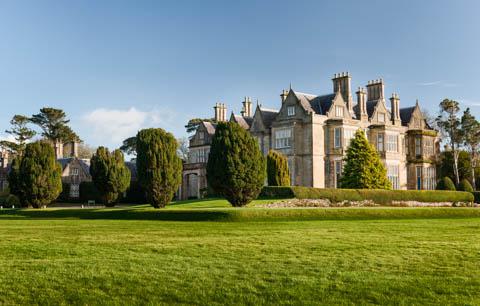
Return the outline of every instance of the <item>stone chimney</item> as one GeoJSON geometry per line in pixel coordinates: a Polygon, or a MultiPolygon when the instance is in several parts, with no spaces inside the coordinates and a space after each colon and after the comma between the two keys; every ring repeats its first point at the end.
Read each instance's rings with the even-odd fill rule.
{"type": "Polygon", "coordinates": [[[283,91],[282,89],[282,94],[280,95],[281,99],[282,104],[284,102],[285,102],[286,99],[288,95],[289,91],[284,89],[283,91]]]}
{"type": "Polygon", "coordinates": [[[56,143],[55,141],[54,148],[56,152],[56,155],[57,159],[60,159],[64,157],[64,145],[62,141],[57,141],[56,143]]]}
{"type": "Polygon", "coordinates": [[[215,112],[215,116],[214,118],[216,122],[226,121],[227,115],[227,109],[225,104],[221,103],[216,103],[214,107],[215,112]]]}
{"type": "Polygon", "coordinates": [[[358,119],[363,120],[361,121],[366,120],[368,119],[368,115],[366,107],[366,96],[367,94],[364,88],[360,87],[359,87],[357,92],[356,93],[357,97],[358,109],[358,119]]]}
{"type": "Polygon", "coordinates": [[[334,93],[339,92],[341,93],[342,97],[345,102],[350,113],[351,115],[353,112],[353,101],[351,91],[351,77],[349,73],[350,72],[341,72],[343,73],[334,74],[334,77],[332,78],[333,84],[333,89],[334,93]]]}
{"type": "Polygon", "coordinates": [[[368,82],[367,87],[367,95],[368,101],[384,100],[384,84],[383,79],[376,79],[378,80],[373,80],[368,82]]]}
{"type": "Polygon", "coordinates": [[[400,116],[400,99],[398,94],[394,93],[393,93],[391,99],[390,97],[391,107],[391,115],[392,123],[395,125],[400,125],[401,121],[400,116]]]}
{"type": "Polygon", "coordinates": [[[242,103],[243,105],[242,116],[247,117],[252,117],[252,102],[250,97],[245,97],[243,102],[242,103]]]}
{"type": "Polygon", "coordinates": [[[4,150],[0,151],[0,168],[6,168],[8,167],[9,159],[9,155],[7,150],[4,150]]]}

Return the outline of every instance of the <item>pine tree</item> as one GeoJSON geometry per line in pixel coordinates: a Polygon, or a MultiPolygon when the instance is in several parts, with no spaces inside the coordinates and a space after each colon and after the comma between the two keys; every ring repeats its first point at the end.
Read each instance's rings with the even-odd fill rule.
{"type": "Polygon", "coordinates": [[[217,126],[215,134],[212,141],[207,167],[207,179],[210,186],[216,193],[226,198],[233,206],[238,207],[246,205],[258,196],[264,183],[266,174],[265,159],[255,139],[251,136],[249,132],[242,128],[238,124],[231,122],[220,122],[217,126]]]}
{"type": "Polygon", "coordinates": [[[391,184],[387,177],[386,168],[382,163],[376,150],[367,140],[363,131],[359,129],[355,134],[349,145],[345,159],[346,161],[343,171],[343,175],[341,179],[341,188],[364,189],[391,189],[391,184]]]}
{"type": "Polygon", "coordinates": [[[290,175],[288,165],[288,161],[285,155],[284,155],[279,152],[272,150],[270,150],[267,156],[267,180],[269,186],[290,186],[290,175]]]}
{"type": "Polygon", "coordinates": [[[52,148],[48,143],[42,142],[34,142],[26,145],[24,156],[22,157],[19,172],[19,177],[21,178],[20,187],[20,199],[23,205],[39,208],[52,202],[59,196],[62,190],[61,171],[61,165],[56,161],[54,152],[52,148]]]}
{"type": "Polygon", "coordinates": [[[99,147],[96,152],[96,153],[91,159],[90,173],[92,177],[93,182],[100,193],[101,193],[103,201],[106,206],[113,207],[120,194],[126,191],[130,185],[130,181],[131,175],[129,170],[125,165],[123,153],[119,150],[115,150],[114,152],[109,152],[107,148],[103,147],[99,147]]]}
{"type": "Polygon", "coordinates": [[[137,159],[136,159],[139,182],[145,191],[147,198],[153,207],[158,208],[163,207],[170,202],[181,184],[182,168],[182,162],[177,153],[177,142],[173,135],[164,131],[163,129],[146,129],[141,131],[137,134],[136,141],[137,159]]]}

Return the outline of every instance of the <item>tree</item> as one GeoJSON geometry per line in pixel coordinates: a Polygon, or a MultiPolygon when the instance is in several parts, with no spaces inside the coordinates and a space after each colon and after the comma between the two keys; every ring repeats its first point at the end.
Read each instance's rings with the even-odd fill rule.
{"type": "Polygon", "coordinates": [[[94,154],[96,150],[90,146],[82,142],[78,144],[78,158],[85,159],[91,159],[91,158],[94,154]]]}
{"type": "Polygon", "coordinates": [[[267,156],[267,180],[269,186],[290,186],[290,175],[288,165],[288,161],[285,155],[284,155],[279,152],[272,150],[270,150],[267,156]]]}
{"type": "Polygon", "coordinates": [[[125,165],[123,153],[118,149],[110,153],[106,147],[99,147],[94,155],[91,159],[90,166],[90,173],[92,176],[93,183],[101,194],[103,202],[106,206],[113,207],[120,194],[126,191],[130,185],[131,176],[130,171],[125,165]]]}
{"type": "Polygon", "coordinates": [[[459,185],[458,186],[457,190],[461,191],[472,192],[474,191],[473,187],[467,179],[462,179],[464,180],[461,180],[459,185]]]}
{"type": "Polygon", "coordinates": [[[436,120],[438,126],[442,131],[442,135],[448,138],[453,156],[453,166],[455,182],[458,186],[460,180],[459,176],[458,163],[459,147],[462,141],[462,132],[460,128],[461,123],[457,115],[460,110],[459,104],[457,101],[445,99],[440,103],[440,111],[439,115],[436,120]]]}
{"type": "Polygon", "coordinates": [[[28,117],[20,115],[15,115],[10,122],[11,126],[11,130],[6,130],[5,132],[13,136],[15,142],[11,141],[1,141],[0,146],[5,147],[8,151],[14,155],[22,155],[25,148],[26,143],[36,135],[36,132],[27,126],[30,121],[28,117]]]}
{"type": "Polygon", "coordinates": [[[128,155],[134,155],[134,157],[137,153],[136,146],[136,136],[135,136],[127,138],[123,141],[122,145],[119,149],[128,155]]]}
{"type": "Polygon", "coordinates": [[[246,205],[258,196],[264,183],[266,174],[265,159],[259,148],[257,141],[244,129],[234,122],[219,122],[217,126],[215,134],[213,138],[207,165],[207,180],[210,187],[218,194],[226,198],[233,206],[238,207],[246,205]]]}
{"type": "MultiPolygon", "coordinates": [[[[437,173],[438,177],[444,177],[446,176],[453,180],[455,179],[454,168],[452,167],[453,163],[453,153],[449,150],[440,153],[440,162],[438,165],[438,171],[437,173]]],[[[472,180],[472,170],[470,158],[470,154],[466,151],[463,150],[459,150],[458,155],[458,172],[460,181],[464,179],[472,180]]],[[[477,178],[480,173],[478,166],[473,169],[477,178]]]]}
{"type": "Polygon", "coordinates": [[[195,132],[198,128],[198,127],[201,123],[202,122],[215,122],[215,120],[213,119],[209,119],[193,118],[195,119],[190,119],[185,127],[188,134],[195,132]]]}
{"type": "Polygon", "coordinates": [[[41,109],[40,113],[33,115],[30,121],[38,126],[42,129],[42,136],[53,143],[55,156],[57,159],[57,151],[59,145],[63,142],[80,141],[80,138],[73,131],[68,125],[70,121],[66,119],[66,115],[64,111],[60,109],[50,108],[46,107],[41,109]]]}
{"type": "Polygon", "coordinates": [[[474,190],[476,190],[475,169],[477,166],[478,155],[477,154],[480,144],[480,124],[470,112],[468,107],[464,112],[461,120],[463,139],[465,148],[468,150],[470,159],[471,169],[471,174],[472,186],[474,190]]]}
{"type": "Polygon", "coordinates": [[[385,167],[382,163],[376,150],[367,140],[363,131],[359,129],[355,134],[354,138],[350,141],[345,160],[346,161],[343,172],[344,174],[341,178],[341,188],[364,189],[391,189],[391,184],[387,177],[387,172],[385,167]]]}
{"type": "Polygon", "coordinates": [[[21,160],[22,156],[18,155],[12,161],[9,173],[7,178],[9,187],[10,193],[15,195],[20,198],[21,198],[21,192],[22,190],[20,184],[22,180],[20,178],[20,170],[21,160]]]}
{"type": "Polygon", "coordinates": [[[186,137],[182,137],[177,139],[178,147],[177,152],[178,156],[183,160],[181,161],[187,162],[188,158],[189,148],[189,142],[187,138],[186,137]]]}
{"type": "Polygon", "coordinates": [[[49,204],[57,198],[62,191],[61,170],[61,166],[56,160],[54,152],[50,144],[43,142],[35,142],[26,145],[24,156],[22,158],[19,170],[19,177],[21,177],[19,197],[23,205],[32,206],[38,208],[49,204]]]}
{"type": "Polygon", "coordinates": [[[448,190],[455,191],[456,189],[455,185],[452,180],[448,177],[443,177],[437,184],[436,189],[439,190],[448,190]]]}
{"type": "Polygon", "coordinates": [[[136,136],[137,156],[136,162],[137,166],[138,178],[141,185],[146,193],[147,198],[153,207],[158,208],[163,207],[170,202],[181,184],[182,168],[182,162],[177,153],[177,142],[173,135],[164,131],[163,129],[152,129],[140,130],[136,136]]]}

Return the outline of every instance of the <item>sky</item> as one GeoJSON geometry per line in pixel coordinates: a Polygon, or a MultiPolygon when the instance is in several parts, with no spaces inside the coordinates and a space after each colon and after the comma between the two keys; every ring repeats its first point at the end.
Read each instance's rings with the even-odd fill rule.
{"type": "Polygon", "coordinates": [[[84,142],[92,146],[105,145],[112,149],[118,147],[125,138],[135,135],[140,128],[161,127],[180,137],[186,136],[184,126],[190,118],[212,118],[215,102],[227,103],[228,112],[240,113],[243,97],[248,96],[266,107],[279,108],[281,91],[291,85],[294,90],[315,94],[332,93],[332,74],[347,71],[352,75],[352,87],[365,86],[369,80],[383,78],[386,84],[386,97],[393,92],[399,93],[402,107],[414,105],[417,98],[423,108],[435,115],[441,99],[450,98],[459,101],[463,108],[470,107],[475,116],[480,117],[480,20],[480,1],[457,0],[387,1],[199,1],[140,1],[0,0],[0,138],[5,137],[11,117],[16,114],[32,115],[45,106],[64,109],[71,121],[71,125],[84,142]]]}

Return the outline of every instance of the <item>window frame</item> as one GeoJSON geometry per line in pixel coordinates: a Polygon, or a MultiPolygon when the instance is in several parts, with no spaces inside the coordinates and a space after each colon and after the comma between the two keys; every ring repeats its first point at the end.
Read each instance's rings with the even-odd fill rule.
{"type": "Polygon", "coordinates": [[[335,149],[343,147],[342,146],[342,128],[340,127],[335,127],[334,130],[334,147],[335,149]],[[338,136],[337,134],[338,131],[338,136]]]}
{"type": "Polygon", "coordinates": [[[295,106],[287,106],[287,116],[292,117],[290,116],[295,116],[295,106]]]}

